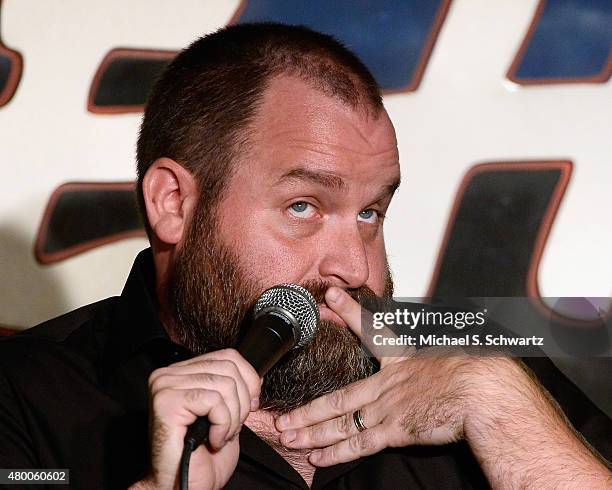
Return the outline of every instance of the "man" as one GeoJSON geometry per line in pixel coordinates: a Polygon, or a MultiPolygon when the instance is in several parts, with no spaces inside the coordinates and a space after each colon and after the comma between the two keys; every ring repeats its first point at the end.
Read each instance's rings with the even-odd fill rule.
{"type": "MultiPolygon", "coordinates": [[[[139,255],[121,297],[96,303],[7,340],[0,347],[0,468],[70,468],[73,487],[175,488],[184,433],[199,415],[211,420],[210,445],[198,447],[190,459],[189,488],[312,488],[483,487],[552,487],[603,488],[612,481],[604,460],[578,434],[550,396],[521,363],[505,358],[415,356],[379,359],[380,369],[360,350],[360,297],[392,295],[383,234],[383,218],[401,178],[395,134],[372,76],[357,58],[329,37],[301,28],[269,24],[232,26],[197,41],[175,59],[154,88],[145,113],[138,144],[138,194],[152,248],[139,255]],[[253,369],[233,348],[248,322],[248,312],[263,289],[286,281],[308,287],[319,304],[322,322],[312,344],[283,358],[262,383],[253,369]]],[[[561,376],[552,375],[548,383],[572,420],[602,452],[610,434],[610,421],[561,376]]]]}

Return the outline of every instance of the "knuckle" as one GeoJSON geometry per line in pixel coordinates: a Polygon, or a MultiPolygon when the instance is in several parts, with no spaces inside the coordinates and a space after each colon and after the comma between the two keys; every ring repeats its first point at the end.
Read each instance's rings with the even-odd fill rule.
{"type": "Polygon", "coordinates": [[[333,445],[323,450],[321,459],[330,462],[336,461],[338,456],[338,449],[336,445],[333,445]]]}
{"type": "Polygon", "coordinates": [[[404,384],[410,375],[410,371],[412,366],[408,363],[397,363],[390,367],[388,376],[385,383],[384,383],[387,387],[391,387],[404,384]]]}
{"type": "Polygon", "coordinates": [[[230,348],[228,348],[221,351],[224,358],[233,362],[236,364],[237,363],[242,362],[242,357],[236,349],[230,348]]]}
{"type": "Polygon", "coordinates": [[[194,364],[194,368],[201,372],[206,372],[210,369],[211,365],[215,361],[203,359],[194,364]]]}
{"type": "Polygon", "coordinates": [[[222,399],[221,395],[217,392],[213,390],[201,389],[191,389],[185,391],[184,397],[185,401],[191,405],[197,405],[206,402],[210,403],[211,405],[215,405],[219,403],[222,399]]]}
{"type": "Polygon", "coordinates": [[[352,418],[352,414],[348,414],[348,413],[338,418],[336,423],[337,425],[337,429],[340,434],[347,434],[351,431],[353,424],[352,418]]]}
{"type": "Polygon", "coordinates": [[[167,373],[167,369],[166,367],[162,367],[155,370],[151,373],[148,380],[149,388],[151,389],[156,385],[160,378],[166,374],[167,373]]]}
{"type": "Polygon", "coordinates": [[[227,359],[223,359],[225,360],[220,360],[219,362],[222,367],[224,371],[231,373],[232,377],[237,377],[240,375],[239,370],[236,364],[236,363],[231,360],[227,359]]]}
{"type": "Polygon", "coordinates": [[[354,395],[365,389],[366,389],[367,383],[367,379],[363,379],[359,381],[358,381],[346,386],[343,390],[344,392],[346,397],[349,397],[354,395]]]}
{"type": "Polygon", "coordinates": [[[195,373],[191,375],[191,376],[194,382],[198,384],[206,385],[214,383],[215,379],[215,376],[209,373],[195,373]]]}
{"type": "Polygon", "coordinates": [[[345,398],[345,394],[343,390],[336,390],[329,395],[328,401],[331,408],[337,412],[341,412],[345,410],[343,410],[345,398]]]}
{"type": "Polygon", "coordinates": [[[218,376],[218,381],[220,386],[225,392],[233,394],[233,393],[237,393],[237,384],[235,379],[231,377],[227,376],[218,376]]]}
{"type": "Polygon", "coordinates": [[[321,424],[315,424],[317,425],[310,426],[308,430],[310,440],[313,441],[317,441],[322,440],[326,432],[324,426],[321,424]]]}
{"type": "Polygon", "coordinates": [[[350,449],[352,453],[358,452],[361,448],[360,441],[359,443],[360,437],[361,436],[354,436],[348,440],[348,444],[350,449]]]}
{"type": "Polygon", "coordinates": [[[184,395],[185,400],[189,403],[192,404],[196,404],[201,401],[205,394],[205,391],[200,389],[190,389],[192,390],[187,390],[184,395]]]}
{"type": "Polygon", "coordinates": [[[210,390],[206,390],[205,393],[208,396],[209,400],[213,405],[217,405],[221,403],[224,403],[224,399],[222,395],[217,391],[210,390]]]}
{"type": "Polygon", "coordinates": [[[339,446],[337,445],[331,446],[329,456],[331,461],[336,461],[339,459],[340,455],[339,446]]]}
{"type": "Polygon", "coordinates": [[[360,452],[369,450],[373,448],[373,441],[370,433],[364,432],[350,439],[349,442],[351,449],[355,452],[360,452]]]}

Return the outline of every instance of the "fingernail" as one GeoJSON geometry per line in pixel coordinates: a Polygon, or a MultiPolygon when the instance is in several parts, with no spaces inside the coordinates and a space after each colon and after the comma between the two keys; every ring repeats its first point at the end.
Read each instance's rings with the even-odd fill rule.
{"type": "Polygon", "coordinates": [[[284,444],[293,442],[296,438],[296,431],[294,430],[289,430],[285,432],[284,431],[281,437],[284,444]]]}
{"type": "Polygon", "coordinates": [[[251,411],[256,411],[259,407],[259,399],[257,398],[255,398],[250,401],[250,407],[251,411]]]}
{"type": "Polygon", "coordinates": [[[340,290],[337,288],[331,287],[326,293],[326,298],[331,302],[336,302],[340,297],[340,290]]]}
{"type": "Polygon", "coordinates": [[[321,452],[319,451],[314,451],[311,453],[309,458],[312,463],[316,462],[319,460],[321,456],[321,452]]]}
{"type": "Polygon", "coordinates": [[[289,425],[289,418],[287,415],[283,415],[277,419],[277,427],[281,430],[285,428],[289,425]]]}

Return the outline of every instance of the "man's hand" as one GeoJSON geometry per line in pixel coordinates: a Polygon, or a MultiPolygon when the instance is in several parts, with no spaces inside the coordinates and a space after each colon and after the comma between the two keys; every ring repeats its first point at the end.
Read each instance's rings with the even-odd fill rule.
{"type": "MultiPolygon", "coordinates": [[[[476,357],[458,352],[436,355],[432,348],[415,353],[412,348],[389,358],[377,355],[382,369],[372,376],[317,399],[277,419],[277,428],[282,431],[281,442],[288,448],[319,448],[311,453],[310,462],[317,466],[329,466],[378,452],[385,448],[421,444],[444,444],[465,437],[493,486],[540,487],[567,483],[602,484],[611,476],[603,463],[583,442],[566,420],[556,403],[518,361],[501,357],[476,357]],[[366,429],[359,433],[353,419],[353,413],[359,409],[366,429]]],[[[330,288],[325,301],[347,324],[355,334],[361,337],[361,307],[347,294],[337,288],[330,288]]]]}
{"type": "Polygon", "coordinates": [[[134,488],[147,488],[168,489],[175,488],[178,483],[178,473],[184,438],[188,426],[194,422],[198,416],[208,416],[210,422],[209,445],[202,445],[191,454],[189,480],[189,489],[214,489],[222,487],[229,479],[235,469],[239,454],[238,434],[249,412],[258,408],[261,380],[252,366],[235,350],[228,349],[210,353],[153,371],[149,379],[151,423],[152,474],[134,488]]]}
{"type": "MultiPolygon", "coordinates": [[[[431,352],[424,356],[413,349],[402,348],[392,357],[377,356],[381,365],[381,370],[372,376],[324,396],[277,419],[277,428],[283,431],[280,440],[287,448],[321,448],[310,453],[310,462],[318,466],[328,466],[349,461],[378,452],[387,447],[399,447],[417,444],[442,444],[456,441],[463,437],[463,424],[469,410],[467,395],[475,382],[472,375],[473,360],[464,355],[455,354],[442,357],[433,357],[431,352]],[[352,415],[359,408],[363,423],[367,429],[359,433],[352,415]]],[[[344,292],[341,297],[342,306],[333,307],[328,298],[329,304],[357,335],[361,336],[361,307],[344,292]]],[[[370,351],[377,353],[372,345],[370,351]]],[[[388,331],[383,335],[394,335],[388,331]]],[[[390,354],[388,347],[385,353],[390,354]]]]}

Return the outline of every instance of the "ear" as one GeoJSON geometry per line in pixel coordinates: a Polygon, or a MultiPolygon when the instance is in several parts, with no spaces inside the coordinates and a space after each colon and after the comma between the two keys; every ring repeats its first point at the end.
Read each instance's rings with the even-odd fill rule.
{"type": "Polygon", "coordinates": [[[183,237],[198,198],[197,186],[193,175],[184,167],[173,160],[164,157],[155,161],[146,172],[143,181],[143,192],[147,215],[150,224],[154,234],[162,243],[170,245],[177,245],[183,237]]]}

